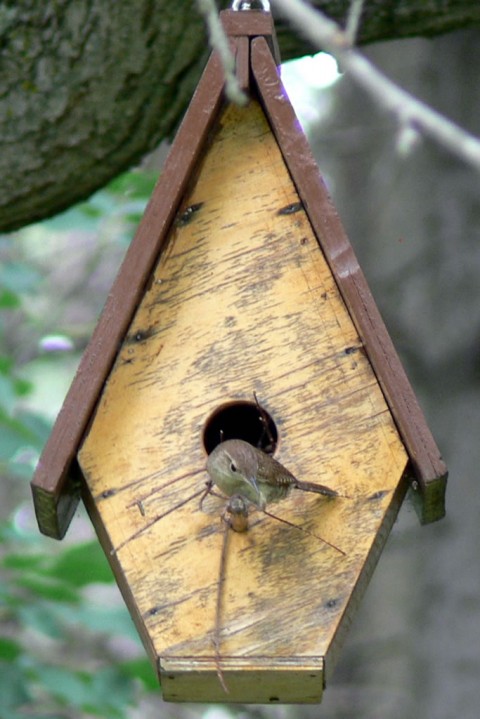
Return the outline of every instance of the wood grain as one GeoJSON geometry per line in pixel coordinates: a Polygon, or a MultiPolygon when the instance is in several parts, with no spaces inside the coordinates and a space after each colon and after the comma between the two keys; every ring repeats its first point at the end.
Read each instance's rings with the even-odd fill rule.
{"type": "Polygon", "coordinates": [[[165,699],[189,701],[318,702],[344,634],[404,496],[407,456],[382,392],[260,105],[253,100],[246,109],[229,106],[221,116],[216,133],[185,199],[116,360],[78,458],[87,484],[87,501],[106,550],[118,548],[110,559],[127,592],[130,608],[160,674],[165,699]],[[154,519],[201,489],[206,478],[202,433],[209,416],[225,402],[252,399],[254,390],[275,421],[279,434],[278,459],[300,479],[329,485],[350,498],[328,500],[299,491],[270,509],[343,548],[346,558],[322,542],[254,512],[248,533],[230,537],[221,638],[221,664],[230,694],[225,695],[217,678],[212,644],[222,532],[220,499],[208,498],[200,512],[197,498],[158,521],[154,519]]]}
{"type": "Polygon", "coordinates": [[[298,121],[284,90],[269,48],[263,37],[253,39],[251,46],[251,63],[259,94],[289,170],[295,179],[296,186],[336,282],[365,347],[410,458],[412,472],[420,491],[417,505],[421,521],[427,523],[439,520],[445,515],[445,495],[448,472],[425,418],[376,305],[363,273],[318,169],[305,136],[297,131],[298,121]]]}

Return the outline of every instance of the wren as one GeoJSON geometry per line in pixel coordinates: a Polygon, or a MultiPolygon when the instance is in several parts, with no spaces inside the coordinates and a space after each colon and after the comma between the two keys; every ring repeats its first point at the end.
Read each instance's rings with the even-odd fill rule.
{"type": "Polygon", "coordinates": [[[232,439],[223,442],[216,446],[209,456],[207,462],[207,471],[212,482],[227,496],[239,495],[248,500],[261,509],[265,509],[266,506],[287,496],[291,489],[297,489],[321,494],[328,497],[335,497],[339,496],[337,492],[323,485],[298,480],[293,474],[274,458],[245,441],[238,439],[232,439]]]}

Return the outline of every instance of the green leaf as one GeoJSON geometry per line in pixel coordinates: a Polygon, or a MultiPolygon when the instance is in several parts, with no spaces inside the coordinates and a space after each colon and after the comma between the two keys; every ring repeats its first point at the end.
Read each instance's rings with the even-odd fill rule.
{"type": "Polygon", "coordinates": [[[48,577],[37,576],[30,574],[18,578],[16,583],[33,594],[53,602],[59,602],[78,603],[81,598],[79,594],[61,582],[49,581],[48,577]]]}
{"type": "Polygon", "coordinates": [[[149,198],[158,179],[159,173],[154,171],[146,172],[138,172],[133,171],[124,173],[116,178],[105,188],[109,192],[127,197],[131,199],[147,199],[149,198]]]}
{"type": "Polygon", "coordinates": [[[94,706],[97,708],[97,713],[102,713],[98,711],[103,706],[103,713],[110,715],[114,711],[119,717],[123,716],[124,709],[133,700],[133,685],[119,669],[118,667],[107,667],[107,668],[94,672],[92,686],[93,695],[96,699],[94,706]]]}
{"type": "MultiPolygon", "coordinates": [[[[38,601],[34,603],[26,603],[18,608],[18,616],[21,623],[31,627],[44,634],[55,639],[60,639],[62,635],[62,630],[60,622],[60,616],[58,612],[53,613],[50,607],[42,602],[38,601]]],[[[59,609],[62,606],[58,605],[59,609]]]]}
{"type": "MultiPolygon", "coordinates": [[[[137,226],[142,218],[143,212],[138,212],[140,213],[129,213],[124,216],[125,221],[132,225],[137,226]]],[[[130,237],[129,240],[131,239],[130,237]]]]}
{"type": "Polygon", "coordinates": [[[94,204],[89,202],[85,202],[77,205],[77,210],[85,214],[85,216],[93,219],[97,219],[103,217],[103,213],[101,209],[92,205],[94,204]]]}
{"type": "Polygon", "coordinates": [[[13,383],[16,395],[20,397],[26,396],[31,392],[33,387],[31,382],[27,380],[20,378],[14,378],[13,383]]]}
{"type": "Polygon", "coordinates": [[[122,670],[125,674],[133,679],[139,679],[143,684],[147,691],[154,691],[158,690],[159,685],[157,677],[149,660],[145,658],[136,659],[121,663],[120,666],[122,670]]]}
{"type": "Polygon", "coordinates": [[[18,309],[21,305],[21,301],[18,294],[7,289],[2,289],[4,290],[0,290],[0,308],[6,310],[18,309]]]}
{"type": "Polygon", "coordinates": [[[63,620],[66,623],[77,626],[82,625],[92,632],[126,636],[135,641],[139,642],[139,638],[132,620],[125,606],[103,606],[96,605],[90,602],[77,606],[63,604],[56,607],[56,617],[63,620]]]}
{"type": "Polygon", "coordinates": [[[124,675],[115,668],[100,669],[88,674],[87,672],[73,671],[57,666],[51,666],[39,665],[32,673],[34,678],[49,695],[70,708],[75,707],[79,710],[101,716],[116,717],[123,718],[127,706],[133,698],[133,684],[125,679],[124,675]]]}
{"type": "Polygon", "coordinates": [[[65,704],[80,707],[88,702],[91,698],[90,682],[88,674],[65,669],[60,666],[50,666],[38,664],[32,671],[32,678],[39,682],[44,690],[51,696],[56,698],[65,704]]]}
{"type": "Polygon", "coordinates": [[[12,639],[0,637],[0,661],[6,661],[10,662],[16,659],[22,652],[22,648],[17,642],[12,639]]]}
{"type": "Polygon", "coordinates": [[[12,411],[16,401],[14,385],[10,376],[7,376],[3,374],[0,374],[0,404],[6,412],[10,413],[12,411]]]}
{"type": "Polygon", "coordinates": [[[45,570],[50,577],[56,577],[70,584],[75,587],[81,587],[93,583],[112,583],[114,580],[112,572],[102,549],[97,541],[92,541],[70,547],[55,558],[51,566],[45,570]]]}
{"type": "Polygon", "coordinates": [[[12,358],[4,355],[0,355],[0,373],[4,374],[8,374],[11,373],[13,365],[14,364],[12,358]]]}
{"type": "Polygon", "coordinates": [[[6,554],[2,560],[2,566],[8,569],[21,570],[21,571],[35,569],[40,572],[45,563],[45,556],[39,553],[35,554],[16,553],[6,554]]]}
{"type": "Polygon", "coordinates": [[[31,698],[26,687],[27,682],[24,673],[23,668],[16,663],[0,662],[0,697],[2,713],[2,718],[8,716],[7,710],[12,710],[29,702],[31,698]]]}

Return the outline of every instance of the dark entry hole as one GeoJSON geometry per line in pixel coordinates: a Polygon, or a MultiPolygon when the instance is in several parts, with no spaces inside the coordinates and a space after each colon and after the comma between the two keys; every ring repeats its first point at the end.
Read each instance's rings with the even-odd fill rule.
{"type": "Polygon", "coordinates": [[[270,454],[274,453],[278,439],[278,434],[275,423],[267,411],[257,403],[245,401],[239,401],[226,404],[218,408],[209,418],[206,423],[203,435],[204,447],[209,455],[220,442],[230,439],[241,439],[270,454]]]}

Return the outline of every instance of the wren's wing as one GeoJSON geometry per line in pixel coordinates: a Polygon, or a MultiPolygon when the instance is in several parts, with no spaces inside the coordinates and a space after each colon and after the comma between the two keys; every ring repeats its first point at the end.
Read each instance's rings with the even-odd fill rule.
{"type": "Polygon", "coordinates": [[[292,487],[305,491],[321,494],[325,496],[334,497],[338,496],[337,492],[324,485],[308,482],[300,481],[279,462],[257,449],[257,458],[258,462],[257,475],[257,480],[259,484],[263,486],[262,493],[267,503],[280,499],[286,496],[292,487]]]}
{"type": "Polygon", "coordinates": [[[258,466],[257,473],[257,479],[261,482],[281,488],[282,487],[287,490],[292,487],[297,485],[298,481],[295,476],[288,471],[282,464],[270,456],[257,449],[258,466]]]}
{"type": "Polygon", "coordinates": [[[278,489],[278,498],[287,494],[290,489],[294,487],[301,490],[320,494],[330,497],[337,497],[338,493],[334,490],[324,485],[305,481],[300,481],[280,463],[268,455],[258,450],[258,466],[257,477],[259,481],[272,485],[274,484],[278,489]]]}

